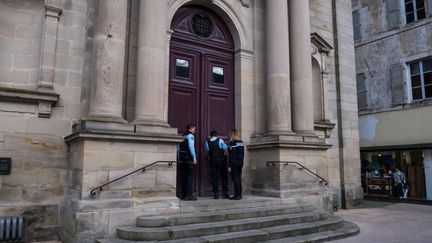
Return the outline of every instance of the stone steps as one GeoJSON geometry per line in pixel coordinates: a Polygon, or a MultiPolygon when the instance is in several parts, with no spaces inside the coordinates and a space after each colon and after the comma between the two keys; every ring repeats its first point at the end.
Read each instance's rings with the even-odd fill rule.
{"type": "Polygon", "coordinates": [[[317,242],[340,238],[355,234],[360,230],[356,225],[345,221],[341,218],[316,209],[310,205],[293,203],[284,205],[280,199],[260,198],[255,197],[239,201],[203,199],[196,201],[180,202],[180,214],[152,216],[139,216],[135,226],[118,226],[117,231],[117,239],[101,239],[96,242],[103,243],[162,242],[239,242],[243,243],[250,242],[317,242]]]}
{"type": "Polygon", "coordinates": [[[137,242],[141,243],[154,242],[172,243],[209,242],[217,242],[232,243],[266,242],[277,243],[294,242],[298,243],[303,242],[319,242],[333,240],[343,238],[357,234],[359,230],[358,226],[349,222],[345,221],[338,217],[334,216],[331,216],[324,221],[310,222],[298,224],[286,225],[249,230],[202,236],[198,237],[193,237],[164,241],[133,241],[117,239],[110,239],[98,240],[99,243],[128,243],[137,242]]]}
{"type": "Polygon", "coordinates": [[[117,234],[121,239],[134,240],[165,240],[186,238],[207,235],[241,231],[266,227],[307,222],[321,220],[322,218],[319,212],[314,211],[309,213],[287,214],[263,217],[249,218],[202,223],[160,227],[152,227],[154,228],[131,226],[121,226],[117,228],[117,234]]]}
{"type": "Polygon", "coordinates": [[[142,216],[137,218],[137,227],[158,227],[180,225],[201,223],[240,219],[270,216],[293,213],[302,213],[313,211],[314,207],[310,205],[275,205],[273,206],[254,208],[249,208],[226,210],[222,210],[207,212],[192,213],[172,215],[156,216],[142,216]]]}
{"type": "Polygon", "coordinates": [[[344,238],[355,235],[359,233],[359,227],[351,222],[344,221],[342,227],[340,228],[308,234],[291,237],[277,239],[275,240],[266,240],[261,242],[274,243],[284,243],[288,242],[292,243],[317,242],[329,241],[344,238]]]}
{"type": "Polygon", "coordinates": [[[238,209],[251,208],[264,207],[284,204],[281,199],[261,197],[247,196],[242,200],[235,202],[231,200],[227,200],[223,199],[216,200],[209,198],[200,198],[200,200],[194,201],[181,201],[181,212],[184,213],[207,212],[214,211],[227,210],[238,209]]]}

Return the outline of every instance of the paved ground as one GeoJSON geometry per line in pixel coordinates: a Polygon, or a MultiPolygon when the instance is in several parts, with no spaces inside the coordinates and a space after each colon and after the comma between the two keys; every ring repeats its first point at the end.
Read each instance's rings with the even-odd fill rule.
{"type": "Polygon", "coordinates": [[[342,217],[346,220],[353,222],[360,226],[360,232],[358,235],[345,239],[334,241],[331,243],[408,243],[432,243],[432,206],[428,205],[422,205],[402,203],[377,202],[373,201],[365,201],[363,208],[350,210],[340,210],[335,214],[342,217]]]}

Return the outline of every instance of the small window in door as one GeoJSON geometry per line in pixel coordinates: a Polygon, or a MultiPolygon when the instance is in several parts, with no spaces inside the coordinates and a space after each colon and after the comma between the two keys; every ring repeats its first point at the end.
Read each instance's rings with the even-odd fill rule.
{"type": "Polygon", "coordinates": [[[179,77],[185,78],[189,78],[189,62],[188,60],[180,59],[176,59],[176,76],[179,77]]]}
{"type": "Polygon", "coordinates": [[[213,83],[222,84],[224,84],[224,68],[222,67],[213,66],[212,68],[213,78],[213,83]]]}

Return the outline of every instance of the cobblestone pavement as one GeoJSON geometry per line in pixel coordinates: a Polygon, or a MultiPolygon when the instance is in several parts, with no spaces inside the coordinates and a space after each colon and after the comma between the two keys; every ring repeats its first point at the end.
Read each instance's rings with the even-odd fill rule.
{"type": "Polygon", "coordinates": [[[346,239],[331,241],[337,243],[395,243],[432,243],[432,206],[428,205],[423,205],[403,203],[377,202],[373,201],[365,201],[363,208],[348,210],[340,210],[334,214],[340,216],[349,221],[356,223],[360,228],[360,234],[346,239]]]}

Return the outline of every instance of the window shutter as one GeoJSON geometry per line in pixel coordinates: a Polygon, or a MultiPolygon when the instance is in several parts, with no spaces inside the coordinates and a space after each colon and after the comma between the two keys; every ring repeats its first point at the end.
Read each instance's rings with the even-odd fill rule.
{"type": "Polygon", "coordinates": [[[432,0],[426,0],[426,6],[427,16],[432,17],[432,0]]]}
{"type": "Polygon", "coordinates": [[[392,91],[393,103],[393,105],[398,105],[407,103],[406,102],[406,95],[405,86],[404,73],[404,69],[402,65],[398,64],[399,65],[392,66],[390,69],[390,75],[392,91]]]}
{"type": "Polygon", "coordinates": [[[399,26],[400,19],[399,12],[399,0],[386,0],[387,14],[388,29],[390,30],[395,29],[399,26]]]}
{"type": "Polygon", "coordinates": [[[358,74],[356,78],[357,88],[357,94],[358,108],[359,110],[366,109],[367,109],[367,94],[365,80],[365,76],[363,72],[362,74],[358,74]]]}
{"type": "Polygon", "coordinates": [[[361,28],[360,15],[358,10],[357,10],[353,12],[353,18],[354,36],[354,41],[359,41],[361,38],[361,28]]]}

